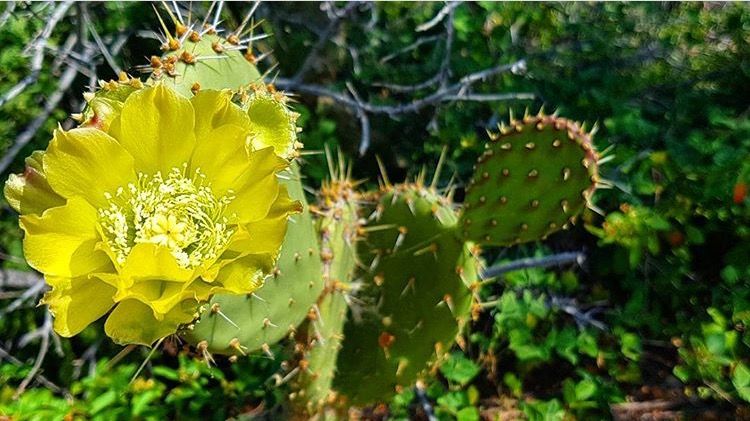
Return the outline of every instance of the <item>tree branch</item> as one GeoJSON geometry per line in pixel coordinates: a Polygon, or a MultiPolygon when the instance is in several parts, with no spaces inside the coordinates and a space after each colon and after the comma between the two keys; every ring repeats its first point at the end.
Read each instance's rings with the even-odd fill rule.
{"type": "Polygon", "coordinates": [[[529,258],[521,259],[507,263],[493,266],[484,270],[480,275],[483,280],[494,278],[506,273],[529,268],[545,268],[570,264],[574,263],[581,265],[585,260],[585,254],[582,252],[566,252],[538,258],[529,258]]]}

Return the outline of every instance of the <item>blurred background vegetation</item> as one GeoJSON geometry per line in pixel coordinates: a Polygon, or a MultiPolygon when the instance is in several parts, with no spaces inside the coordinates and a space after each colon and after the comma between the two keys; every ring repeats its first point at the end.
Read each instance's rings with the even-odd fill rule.
{"type": "MultiPolygon", "coordinates": [[[[355,177],[377,182],[376,155],[382,157],[394,182],[414,174],[422,166],[434,166],[443,147],[449,148],[449,166],[459,187],[467,179],[487,133],[514,111],[544,109],[600,126],[595,142],[610,160],[601,172],[615,187],[597,192],[596,202],[605,217],[589,210],[577,225],[541,244],[519,246],[494,255],[499,262],[576,250],[586,258],[579,264],[547,269],[532,268],[506,273],[487,299],[493,306],[466,330],[464,343],[426,386],[426,396],[407,389],[389,404],[365,412],[370,418],[426,419],[428,402],[438,419],[678,419],[750,419],[750,203],[750,5],[739,3],[317,3],[262,3],[255,14],[271,37],[262,41],[279,86],[296,94],[306,150],[340,147],[354,162],[355,177]],[[468,84],[465,78],[489,69],[497,70],[468,84]],[[421,104],[404,111],[399,106],[421,104]]],[[[283,361],[256,355],[233,364],[220,359],[211,367],[174,341],[155,353],[135,381],[130,380],[149,352],[141,349],[113,362],[120,349],[109,342],[96,324],[71,340],[57,338],[49,330],[49,316],[35,305],[43,286],[10,271],[25,269],[16,214],[5,203],[0,213],[0,257],[5,271],[0,279],[0,419],[222,419],[241,416],[278,417],[285,388],[274,377],[283,361]]],[[[150,34],[159,25],[150,3],[18,3],[6,3],[0,14],[0,167],[6,174],[23,170],[22,156],[46,146],[55,125],[71,126],[69,115],[82,109],[82,92],[124,70],[135,76],[160,45],[150,34]]],[[[305,155],[307,184],[317,187],[327,172],[322,155],[305,155]]],[[[238,25],[252,4],[230,3],[221,11],[227,27],[238,25]]],[[[197,15],[211,5],[197,3],[190,6],[197,15]]]]}

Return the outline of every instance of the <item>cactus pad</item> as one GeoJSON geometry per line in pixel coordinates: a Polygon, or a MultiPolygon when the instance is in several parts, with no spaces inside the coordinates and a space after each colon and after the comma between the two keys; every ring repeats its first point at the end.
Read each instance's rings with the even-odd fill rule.
{"type": "Polygon", "coordinates": [[[527,116],[520,120],[512,120],[509,127],[502,127],[499,133],[490,135],[491,139],[484,153],[479,159],[471,182],[468,186],[460,223],[463,237],[480,244],[504,246],[541,239],[562,228],[582,210],[590,199],[598,179],[597,168],[597,156],[589,134],[575,122],[553,116],[540,115],[527,116]]]}
{"type": "MultiPolygon", "coordinates": [[[[451,347],[464,321],[468,319],[472,295],[467,285],[476,278],[476,269],[467,245],[457,238],[455,230],[458,220],[449,200],[419,185],[406,185],[389,189],[380,199],[373,220],[366,229],[370,232],[363,243],[375,253],[369,256],[371,272],[366,276],[362,294],[356,298],[366,301],[360,319],[352,317],[345,326],[343,347],[338,358],[338,371],[334,383],[340,393],[345,394],[351,404],[362,405],[385,401],[402,388],[410,386],[432,366],[439,361],[451,347]]],[[[353,309],[353,316],[357,316],[357,309],[353,309]]]]}
{"type": "Polygon", "coordinates": [[[239,46],[239,40],[232,36],[227,39],[217,35],[215,31],[210,29],[201,34],[195,31],[185,32],[184,26],[177,25],[176,33],[168,39],[163,48],[168,51],[161,57],[152,56],[150,64],[153,70],[152,79],[166,81],[182,94],[189,97],[198,90],[203,89],[219,90],[228,88],[234,91],[260,80],[261,76],[255,65],[255,61],[252,55],[243,53],[244,47],[239,46]]]}

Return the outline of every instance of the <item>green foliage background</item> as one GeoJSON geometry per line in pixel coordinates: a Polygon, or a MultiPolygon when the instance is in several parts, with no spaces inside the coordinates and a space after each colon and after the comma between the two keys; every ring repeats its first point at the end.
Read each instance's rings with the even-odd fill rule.
{"type": "MultiPolygon", "coordinates": [[[[682,3],[477,3],[460,4],[454,12],[455,41],[448,61],[454,78],[500,64],[526,59],[526,72],[506,73],[477,85],[476,92],[533,92],[539,100],[506,102],[457,102],[392,119],[385,115],[372,118],[372,145],[366,155],[358,157],[359,129],[357,117],[326,99],[302,96],[298,106],[306,149],[319,150],[326,144],[340,147],[355,160],[356,176],[376,181],[375,154],[384,158],[392,180],[401,180],[421,165],[433,166],[445,145],[458,183],[467,180],[486,134],[513,109],[559,109],[563,116],[600,124],[595,143],[612,157],[601,172],[615,187],[597,192],[597,204],[607,217],[589,211],[574,229],[554,236],[543,245],[525,246],[491,254],[501,261],[567,250],[585,250],[589,258],[583,268],[560,270],[531,269],[508,274],[487,293],[491,308],[472,324],[461,347],[426,388],[439,419],[471,420],[501,414],[537,420],[610,417],[610,406],[626,400],[669,398],[691,402],[687,412],[712,407],[738,417],[750,399],[750,198],[734,196],[738,186],[750,184],[750,8],[746,4],[682,3]]],[[[88,418],[97,419],[223,418],[251,413],[273,417],[286,390],[272,379],[281,362],[257,355],[233,365],[221,360],[212,369],[173,346],[153,357],[135,382],[129,381],[146,352],[136,351],[111,368],[106,364],[119,350],[101,336],[101,326],[92,326],[77,338],[61,341],[60,353],[47,358],[43,374],[69,392],[56,394],[37,384],[18,399],[11,397],[34,361],[35,347],[14,348],[17,339],[42,322],[43,311],[30,307],[0,316],[0,345],[18,358],[12,361],[0,355],[0,416],[17,414],[18,419],[88,418]]],[[[335,42],[326,43],[305,79],[341,92],[350,81],[366,102],[392,105],[407,97],[376,85],[381,82],[406,85],[424,81],[439,72],[445,52],[442,37],[383,62],[383,58],[413,44],[418,37],[441,34],[441,25],[422,35],[413,29],[436,15],[442,3],[375,3],[370,10],[355,12],[344,21],[335,42]],[[356,60],[342,44],[356,49],[356,60]]],[[[262,5],[265,31],[274,34],[265,47],[273,50],[281,76],[294,75],[317,38],[311,28],[327,22],[317,3],[262,5]]],[[[27,59],[21,52],[44,22],[11,18],[0,30],[0,92],[4,92],[27,73],[27,59]]],[[[38,83],[0,109],[0,148],[5,149],[40,109],[56,75],[45,70],[38,83]]],[[[101,34],[156,28],[150,4],[123,3],[92,6],[101,34]]],[[[4,268],[24,268],[16,217],[6,205],[0,216],[0,245],[4,268]]],[[[159,45],[132,35],[119,60],[131,69],[159,45]]],[[[76,108],[80,93],[55,112],[27,150],[45,147],[53,126],[76,108]]],[[[394,419],[419,415],[413,390],[406,390],[387,409],[394,419]]],[[[307,156],[305,172],[313,187],[328,173],[321,157],[307,156]]],[[[240,21],[247,6],[231,3],[224,14],[229,24],[240,21]]],[[[99,66],[100,78],[114,77],[106,65],[99,66]]],[[[59,43],[70,23],[52,36],[59,43]]],[[[0,310],[13,300],[2,299],[0,310]]],[[[12,169],[21,170],[20,157],[12,169]]]]}

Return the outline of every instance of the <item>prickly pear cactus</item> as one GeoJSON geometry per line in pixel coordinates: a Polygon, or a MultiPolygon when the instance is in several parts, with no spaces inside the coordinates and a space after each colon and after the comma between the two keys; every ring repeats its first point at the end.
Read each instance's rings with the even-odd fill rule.
{"type": "Polygon", "coordinates": [[[252,350],[268,350],[270,345],[295,332],[298,324],[305,318],[323,289],[322,270],[316,234],[299,180],[298,170],[294,169],[292,178],[283,182],[292,198],[303,202],[304,209],[302,213],[291,217],[276,270],[273,276],[269,277],[258,291],[252,295],[244,296],[218,294],[212,298],[202,316],[184,335],[190,343],[199,344],[209,352],[230,355],[240,355],[252,350]]]}
{"type": "Polygon", "coordinates": [[[331,179],[323,184],[318,194],[317,218],[316,227],[320,237],[323,277],[326,286],[306,326],[307,334],[298,336],[298,346],[299,358],[296,364],[299,373],[292,385],[294,390],[290,397],[296,414],[303,418],[320,414],[326,410],[325,406],[336,401],[336,395],[331,388],[336,369],[337,358],[343,337],[343,331],[348,309],[348,301],[353,287],[352,282],[355,272],[357,261],[356,251],[361,223],[359,213],[359,194],[354,190],[355,184],[346,173],[342,158],[337,169],[331,165],[331,179]]]}
{"type": "Polygon", "coordinates": [[[467,190],[461,222],[461,232],[464,238],[485,245],[505,246],[540,239],[564,227],[586,206],[598,182],[597,165],[598,159],[589,134],[579,124],[563,118],[540,114],[535,116],[526,115],[522,120],[511,119],[509,126],[502,126],[499,133],[491,135],[491,140],[477,163],[474,174],[467,190]]]}
{"type": "MultiPolygon", "coordinates": [[[[597,157],[589,133],[575,122],[541,113],[501,126],[478,161],[461,212],[451,199],[421,181],[393,186],[386,181],[379,192],[359,194],[342,163],[337,169],[331,164],[331,178],[317,195],[320,203],[291,218],[275,272],[256,293],[246,296],[218,294],[203,306],[202,314],[180,333],[201,351],[236,356],[258,349],[270,354],[270,346],[288,336],[294,336],[296,347],[290,398],[293,417],[337,418],[346,404],[362,406],[385,401],[438,367],[471,314],[478,265],[473,244],[503,246],[540,239],[568,224],[588,203],[598,182],[597,157]],[[362,203],[369,200],[372,212],[366,220],[361,219],[362,203]]],[[[118,80],[102,83],[97,93],[86,94],[87,108],[75,117],[84,125],[107,131],[129,94],[150,84],[166,83],[188,98],[208,89],[239,105],[253,131],[247,146],[258,149],[272,146],[277,155],[290,160],[297,156],[297,115],[288,108],[286,97],[263,82],[252,47],[254,24],[247,21],[229,35],[213,26],[184,22],[177,12],[167,11],[175,27],[171,33],[162,22],[164,37],[161,56],[152,56],[148,67],[152,74],[146,83],[123,74],[118,80]]],[[[293,199],[306,203],[297,166],[283,183],[293,199]]]]}
{"type": "Polygon", "coordinates": [[[385,401],[403,388],[408,387],[440,361],[451,347],[462,325],[469,317],[471,298],[469,285],[476,277],[475,262],[469,251],[469,246],[457,237],[458,218],[448,198],[438,195],[435,190],[415,184],[387,188],[380,198],[372,220],[365,229],[369,232],[361,247],[361,258],[369,263],[369,270],[366,274],[362,293],[358,298],[366,301],[365,308],[352,308],[352,317],[345,326],[343,347],[338,357],[334,386],[353,405],[363,405],[385,401]]]}

